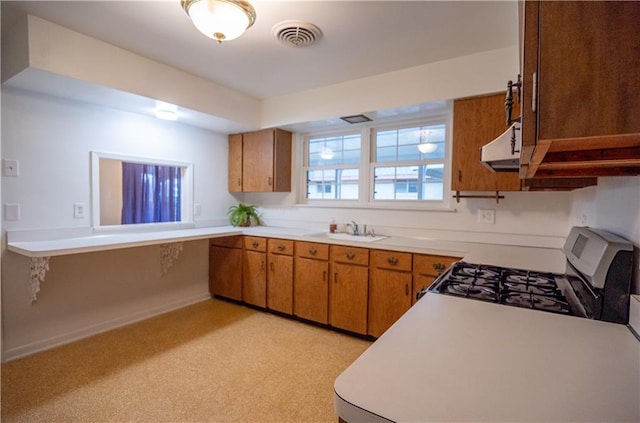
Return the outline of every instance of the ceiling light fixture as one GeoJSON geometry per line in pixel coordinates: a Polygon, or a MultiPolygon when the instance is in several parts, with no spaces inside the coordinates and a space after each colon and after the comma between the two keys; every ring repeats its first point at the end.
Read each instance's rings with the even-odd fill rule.
{"type": "Polygon", "coordinates": [[[181,0],[181,5],[185,12],[191,19],[198,30],[208,37],[215,39],[218,43],[235,39],[241,35],[250,27],[254,24],[256,17],[255,10],[249,2],[242,0],[181,0]]]}
{"type": "Polygon", "coordinates": [[[417,147],[419,151],[423,154],[427,154],[432,153],[438,148],[437,144],[430,142],[431,131],[427,130],[421,130],[420,133],[420,142],[417,147]],[[424,142],[424,138],[426,138],[426,142],[424,142]]]}
{"type": "Polygon", "coordinates": [[[156,101],[156,107],[155,114],[156,118],[163,120],[173,121],[177,121],[177,106],[175,105],[159,101],[156,101]]]}

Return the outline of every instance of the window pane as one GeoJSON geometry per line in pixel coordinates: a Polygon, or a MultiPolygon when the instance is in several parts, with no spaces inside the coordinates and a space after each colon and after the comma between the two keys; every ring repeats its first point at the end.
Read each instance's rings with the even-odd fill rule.
{"type": "Polygon", "coordinates": [[[360,162],[361,138],[359,133],[354,135],[326,137],[309,139],[308,143],[309,147],[308,151],[307,162],[308,166],[327,166],[349,164],[356,164],[360,162]]]}
{"type": "Polygon", "coordinates": [[[406,166],[388,167],[376,167],[374,171],[374,199],[379,200],[443,200],[443,176],[444,164],[436,164],[434,165],[406,166]]]}
{"type": "Polygon", "coordinates": [[[437,125],[419,126],[394,130],[379,131],[375,133],[376,141],[376,162],[406,161],[410,161],[432,159],[444,159],[445,155],[445,147],[446,125],[442,124],[437,125]]]}
{"type": "Polygon", "coordinates": [[[307,172],[307,199],[358,199],[359,173],[358,169],[326,169],[324,170],[311,170],[307,172]]]}

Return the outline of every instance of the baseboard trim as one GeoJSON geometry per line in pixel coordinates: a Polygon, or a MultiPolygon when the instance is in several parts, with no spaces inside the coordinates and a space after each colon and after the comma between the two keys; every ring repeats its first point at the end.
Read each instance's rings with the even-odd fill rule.
{"type": "Polygon", "coordinates": [[[210,299],[211,297],[209,293],[203,293],[193,296],[184,298],[156,307],[154,307],[125,316],[103,322],[52,337],[2,351],[2,362],[6,362],[20,358],[76,341],[114,329],[159,315],[210,299]]]}

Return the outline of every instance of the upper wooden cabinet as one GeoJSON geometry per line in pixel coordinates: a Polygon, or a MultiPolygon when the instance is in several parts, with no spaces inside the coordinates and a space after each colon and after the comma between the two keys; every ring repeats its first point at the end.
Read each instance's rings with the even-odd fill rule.
{"type": "Polygon", "coordinates": [[[228,188],[230,192],[291,192],[292,133],[279,129],[267,129],[248,133],[229,135],[229,173],[228,188]]]}
{"type": "Polygon", "coordinates": [[[636,75],[640,67],[640,1],[599,1],[595,2],[573,1],[554,2],[540,1],[525,1],[522,118],[523,142],[520,177],[525,178],[555,178],[579,176],[640,175],[640,78],[636,75]]]}
{"type": "MultiPolygon", "coordinates": [[[[495,172],[484,166],[480,160],[480,148],[500,135],[507,129],[504,109],[505,93],[454,100],[453,126],[452,191],[519,191],[521,187],[520,180],[517,173],[495,172]]],[[[513,111],[513,117],[519,116],[519,108],[513,111]]]]}

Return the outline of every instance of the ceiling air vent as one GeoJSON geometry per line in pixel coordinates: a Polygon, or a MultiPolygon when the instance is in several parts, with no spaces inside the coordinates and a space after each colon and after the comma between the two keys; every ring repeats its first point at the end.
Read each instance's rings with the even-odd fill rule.
{"type": "Polygon", "coordinates": [[[284,21],[273,26],[273,33],[278,40],[285,44],[296,47],[302,47],[312,45],[321,37],[322,33],[318,27],[310,23],[297,21],[284,21]]]}

